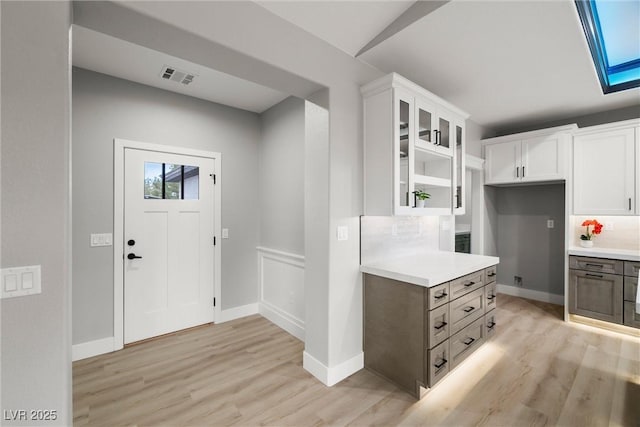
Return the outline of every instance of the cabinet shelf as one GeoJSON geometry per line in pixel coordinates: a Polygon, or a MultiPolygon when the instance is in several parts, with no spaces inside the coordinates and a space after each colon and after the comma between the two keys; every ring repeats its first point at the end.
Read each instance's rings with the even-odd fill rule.
{"type": "Polygon", "coordinates": [[[452,185],[452,180],[450,179],[440,178],[431,176],[419,175],[414,175],[414,180],[416,184],[420,184],[425,185],[429,187],[441,187],[450,188],[452,185]]]}

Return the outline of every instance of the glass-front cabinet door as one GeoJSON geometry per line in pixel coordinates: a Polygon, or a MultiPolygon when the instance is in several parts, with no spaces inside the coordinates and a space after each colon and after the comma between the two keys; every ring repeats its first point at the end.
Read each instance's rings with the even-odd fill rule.
{"type": "Polygon", "coordinates": [[[394,195],[396,210],[400,213],[408,214],[413,206],[413,194],[410,193],[413,184],[412,179],[412,162],[414,145],[413,136],[414,130],[413,105],[413,98],[405,94],[401,91],[395,91],[394,101],[395,105],[394,110],[396,128],[395,131],[395,141],[394,159],[396,182],[394,190],[394,195]]]}
{"type": "Polygon", "coordinates": [[[420,98],[416,98],[416,118],[417,122],[416,131],[416,147],[424,149],[439,152],[448,155],[452,155],[453,137],[453,124],[452,114],[445,110],[437,107],[433,104],[420,98]]]}
{"type": "Polygon", "coordinates": [[[454,214],[459,215],[465,214],[465,191],[466,172],[465,149],[465,130],[464,123],[460,121],[456,121],[454,138],[455,142],[454,157],[455,168],[454,183],[454,201],[453,199],[454,214]]]}
{"type": "Polygon", "coordinates": [[[440,138],[434,127],[438,123],[432,108],[424,108],[429,105],[422,103],[410,95],[396,89],[394,98],[396,119],[396,147],[395,158],[397,166],[397,183],[395,187],[396,197],[396,213],[401,214],[416,215],[452,213],[452,188],[453,158],[440,150],[436,144],[436,138],[440,138]]]}

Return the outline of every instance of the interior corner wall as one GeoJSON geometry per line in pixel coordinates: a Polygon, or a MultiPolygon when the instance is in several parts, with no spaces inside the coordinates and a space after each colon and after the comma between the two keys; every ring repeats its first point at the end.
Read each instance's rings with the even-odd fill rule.
{"type": "Polygon", "coordinates": [[[222,228],[229,228],[229,239],[221,240],[222,256],[222,310],[257,302],[257,270],[254,252],[259,240],[259,210],[256,206],[255,190],[258,184],[258,148],[260,137],[260,118],[257,114],[158,89],[74,67],[73,72],[73,248],[73,343],[77,344],[113,336],[113,252],[111,247],[90,247],[90,233],[113,233],[113,138],[221,152],[222,156],[222,228]]]}
{"type": "Polygon", "coordinates": [[[554,295],[564,295],[564,289],[565,193],[565,184],[552,184],[511,187],[503,187],[495,188],[497,195],[497,254],[500,258],[497,283],[509,286],[514,285],[514,276],[522,277],[522,288],[554,295]],[[554,228],[547,228],[547,220],[554,220],[554,228]]]}
{"type": "Polygon", "coordinates": [[[305,105],[304,100],[294,97],[289,97],[261,114],[261,141],[259,147],[259,183],[257,188],[260,211],[260,246],[304,256],[304,183],[305,105]]]}
{"type": "Polygon", "coordinates": [[[1,355],[2,425],[71,425],[71,341],[69,257],[69,184],[70,92],[69,31],[71,23],[71,6],[69,2],[13,2],[1,1],[0,5],[2,82],[0,99],[2,115],[1,175],[1,268],[40,265],[42,293],[35,295],[1,300],[1,355]],[[55,410],[55,421],[31,420],[29,409],[55,410]],[[26,410],[24,420],[13,419],[10,411],[26,410]]]}

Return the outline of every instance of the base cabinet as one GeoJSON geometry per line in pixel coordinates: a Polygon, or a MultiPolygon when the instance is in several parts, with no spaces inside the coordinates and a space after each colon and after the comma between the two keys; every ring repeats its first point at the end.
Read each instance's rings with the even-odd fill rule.
{"type": "Polygon", "coordinates": [[[640,328],[640,314],[636,310],[636,304],[638,292],[638,282],[640,267],[640,262],[633,262],[625,261],[624,268],[623,317],[623,322],[625,326],[640,328]]]}
{"type": "Polygon", "coordinates": [[[569,313],[618,324],[640,328],[640,314],[635,312],[635,304],[638,280],[637,272],[640,267],[640,262],[635,262],[619,260],[576,256],[569,256],[569,313]]]}
{"type": "Polygon", "coordinates": [[[364,274],[364,361],[365,367],[388,379],[416,397],[420,397],[420,387],[431,388],[484,343],[488,336],[492,336],[496,328],[495,266],[429,288],[368,274],[364,274]]]}

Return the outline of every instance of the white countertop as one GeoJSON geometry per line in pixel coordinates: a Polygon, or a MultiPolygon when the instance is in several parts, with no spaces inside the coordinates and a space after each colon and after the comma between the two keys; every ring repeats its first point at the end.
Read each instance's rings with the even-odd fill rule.
{"type": "Polygon", "coordinates": [[[498,257],[477,255],[443,251],[435,251],[433,252],[426,252],[416,255],[390,259],[360,266],[360,271],[366,273],[426,287],[431,287],[500,263],[498,257]]]}
{"type": "Polygon", "coordinates": [[[571,247],[567,250],[569,255],[574,255],[591,257],[623,260],[632,261],[640,261],[640,251],[609,248],[603,248],[595,247],[591,248],[575,247],[571,247]]]}

